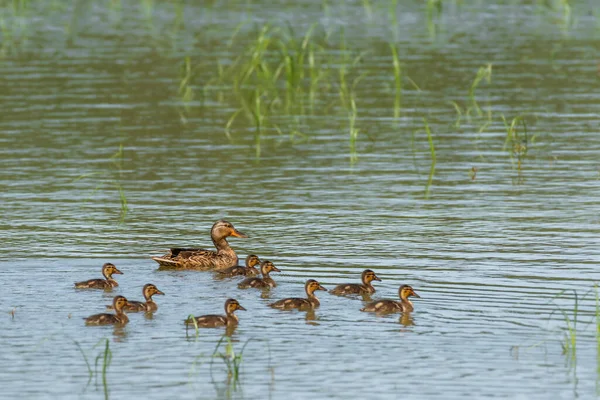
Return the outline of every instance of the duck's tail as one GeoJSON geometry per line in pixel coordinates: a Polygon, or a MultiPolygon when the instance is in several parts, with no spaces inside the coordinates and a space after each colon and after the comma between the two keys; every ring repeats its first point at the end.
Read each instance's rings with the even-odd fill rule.
{"type": "Polygon", "coordinates": [[[171,268],[175,268],[179,267],[179,262],[171,259],[160,257],[151,257],[153,260],[157,262],[160,266],[160,267],[171,268]]]}

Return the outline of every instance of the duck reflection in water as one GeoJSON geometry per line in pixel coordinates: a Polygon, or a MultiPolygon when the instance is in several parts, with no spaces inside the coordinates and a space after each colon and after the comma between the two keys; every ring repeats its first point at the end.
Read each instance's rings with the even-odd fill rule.
{"type": "Polygon", "coordinates": [[[411,312],[405,312],[401,314],[401,315],[398,322],[404,326],[406,327],[413,326],[415,325],[414,320],[411,314],[411,312]]]}

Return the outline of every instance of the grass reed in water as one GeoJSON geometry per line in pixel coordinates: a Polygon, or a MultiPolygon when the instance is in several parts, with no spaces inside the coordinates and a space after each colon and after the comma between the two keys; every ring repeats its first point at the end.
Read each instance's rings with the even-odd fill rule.
{"type": "Polygon", "coordinates": [[[97,385],[98,367],[101,366],[101,377],[104,396],[105,400],[109,400],[109,390],[107,376],[109,366],[110,367],[112,360],[112,352],[110,349],[110,343],[109,339],[103,339],[92,348],[96,348],[103,343],[104,347],[102,351],[96,356],[94,364],[94,371],[89,362],[88,358],[80,344],[76,340],[75,343],[82,355],[87,368],[89,377],[86,386],[87,388],[95,373],[96,377],[96,383],[97,385]]]}

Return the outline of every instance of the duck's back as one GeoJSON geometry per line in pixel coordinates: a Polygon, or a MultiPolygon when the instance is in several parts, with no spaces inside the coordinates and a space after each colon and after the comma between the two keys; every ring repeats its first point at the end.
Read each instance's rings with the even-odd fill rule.
{"type": "Polygon", "coordinates": [[[114,314],[109,314],[99,314],[93,315],[85,319],[86,325],[100,325],[121,324],[126,324],[129,320],[127,316],[123,314],[119,316],[114,314]]]}
{"type": "Polygon", "coordinates": [[[391,300],[380,300],[369,303],[360,311],[370,312],[385,313],[401,312],[404,311],[401,303],[397,301],[391,300]]]}
{"type": "Polygon", "coordinates": [[[370,294],[371,292],[364,286],[360,284],[341,284],[332,289],[329,293],[336,295],[359,294],[370,294]]]}
{"type": "Polygon", "coordinates": [[[300,298],[286,298],[288,299],[283,299],[270,304],[269,306],[273,308],[284,310],[299,309],[311,309],[315,308],[315,304],[308,299],[300,298]]]}
{"type": "Polygon", "coordinates": [[[161,269],[183,269],[206,270],[220,270],[235,266],[238,262],[237,254],[231,249],[227,249],[216,251],[200,249],[171,249],[171,252],[162,257],[153,257],[152,259],[159,263],[161,269]]]}
{"type": "Polygon", "coordinates": [[[242,289],[247,288],[267,288],[271,287],[271,286],[270,282],[265,279],[258,277],[250,277],[252,278],[247,278],[238,284],[238,288],[242,289]]]}
{"type": "MultiPolygon", "coordinates": [[[[207,315],[203,316],[197,317],[194,318],[198,327],[210,328],[217,327],[223,327],[227,326],[227,322],[228,322],[226,317],[221,315],[207,315]]],[[[184,321],[189,325],[194,325],[194,321],[191,319],[184,321]]]]}
{"type": "Polygon", "coordinates": [[[228,268],[218,272],[218,276],[221,277],[245,276],[247,275],[247,268],[243,266],[234,266],[229,268],[228,268]]]}
{"type": "Polygon", "coordinates": [[[111,281],[108,281],[104,279],[93,279],[89,280],[75,283],[75,288],[89,288],[104,289],[111,288],[115,286],[119,286],[118,285],[115,280],[113,285],[111,281]]]}

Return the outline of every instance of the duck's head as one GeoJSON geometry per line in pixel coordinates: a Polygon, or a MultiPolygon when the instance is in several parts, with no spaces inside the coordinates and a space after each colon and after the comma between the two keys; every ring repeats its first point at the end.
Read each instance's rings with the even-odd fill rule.
{"type": "Polygon", "coordinates": [[[119,270],[118,270],[114,264],[110,263],[105,263],[102,268],[102,272],[103,276],[107,279],[110,279],[113,274],[124,274],[119,270]]]}
{"type": "Polygon", "coordinates": [[[256,265],[260,264],[260,258],[255,255],[252,254],[247,256],[245,262],[245,266],[249,268],[255,267],[256,265]]]}
{"type": "Polygon", "coordinates": [[[156,294],[159,295],[164,295],[164,293],[157,288],[154,284],[145,284],[143,288],[143,294],[145,299],[147,300],[151,299],[152,296],[156,294]]]}
{"type": "Polygon", "coordinates": [[[113,302],[113,307],[117,314],[118,313],[122,313],[125,306],[127,306],[128,302],[128,300],[123,296],[119,295],[114,297],[113,302]]]}
{"type": "Polygon", "coordinates": [[[309,279],[306,283],[305,286],[305,290],[308,296],[312,296],[313,294],[316,290],[320,290],[327,291],[327,289],[322,286],[319,282],[313,279],[309,279]]]}
{"type": "Polygon", "coordinates": [[[372,270],[368,269],[364,270],[361,276],[362,282],[365,284],[370,284],[370,282],[375,281],[381,281],[381,280],[372,270]]]}
{"type": "Polygon", "coordinates": [[[274,264],[270,261],[266,260],[261,263],[261,272],[263,276],[268,276],[270,272],[281,272],[278,268],[274,266],[274,264]]]}
{"type": "Polygon", "coordinates": [[[213,224],[211,231],[211,236],[214,241],[220,240],[230,236],[242,238],[247,238],[247,235],[237,230],[232,224],[224,220],[220,220],[213,224]]]}
{"type": "Polygon", "coordinates": [[[241,306],[237,300],[233,299],[229,298],[231,299],[226,300],[225,305],[225,311],[227,315],[230,315],[237,310],[241,310],[245,311],[246,309],[242,306],[241,306]]]}
{"type": "Polygon", "coordinates": [[[411,296],[415,297],[420,298],[420,297],[414,290],[411,286],[407,285],[401,285],[399,289],[399,295],[400,299],[405,300],[406,300],[411,296]]]}

